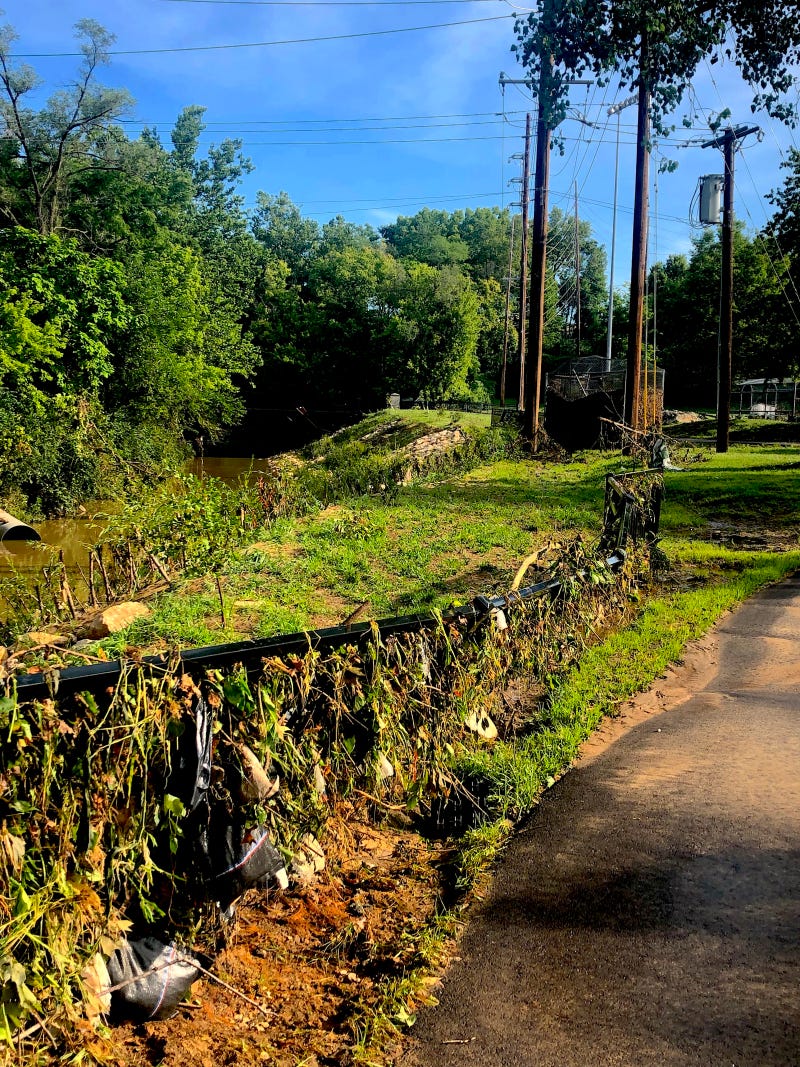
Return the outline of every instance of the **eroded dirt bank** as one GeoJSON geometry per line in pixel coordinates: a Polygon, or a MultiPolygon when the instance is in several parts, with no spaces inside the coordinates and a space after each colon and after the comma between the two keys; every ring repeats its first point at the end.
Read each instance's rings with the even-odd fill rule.
{"type": "Polygon", "coordinates": [[[781,1067],[800,1062],[800,576],[759,594],[727,618],[674,669],[587,745],[584,759],[550,791],[508,850],[487,899],[476,909],[439,992],[440,1006],[422,1011],[402,1064],[474,1067],[522,1064],[538,1067],[717,1065],[781,1067]]]}

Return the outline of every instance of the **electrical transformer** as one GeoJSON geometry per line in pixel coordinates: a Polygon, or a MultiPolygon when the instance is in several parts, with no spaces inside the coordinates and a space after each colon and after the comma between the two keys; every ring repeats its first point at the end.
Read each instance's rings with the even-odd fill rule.
{"type": "Polygon", "coordinates": [[[700,189],[699,218],[701,223],[709,225],[719,224],[721,220],[721,199],[724,186],[724,177],[720,175],[707,175],[700,178],[700,189]]]}

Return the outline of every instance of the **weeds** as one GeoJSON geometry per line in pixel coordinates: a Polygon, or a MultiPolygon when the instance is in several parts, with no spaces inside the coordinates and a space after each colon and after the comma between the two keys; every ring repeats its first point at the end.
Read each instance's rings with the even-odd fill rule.
{"type": "MultiPolygon", "coordinates": [[[[188,943],[209,946],[216,935],[211,915],[195,901],[179,863],[191,841],[168,786],[176,739],[186,731],[199,684],[214,711],[217,800],[235,804],[239,746],[246,744],[285,786],[275,800],[247,810],[253,821],[266,826],[288,858],[305,833],[322,834],[330,813],[364,805],[363,794],[432,816],[476,795],[486,821],[463,836],[456,881],[460,890],[469,887],[506,841],[512,825],[573,761],[582,741],[601,718],[646,684],[724,609],[800,564],[800,554],[740,553],[686,538],[725,508],[735,492],[738,521],[756,516],[773,494],[769,521],[792,534],[797,492],[781,472],[791,459],[763,452],[710,460],[701,470],[668,474],[664,550],[674,565],[666,584],[646,591],[636,561],[614,582],[580,538],[558,538],[539,576],[561,577],[563,594],[513,608],[504,631],[441,618],[422,634],[354,644],[324,657],[316,652],[268,661],[256,677],[239,672],[192,680],[146,678],[134,667],[104,699],[19,705],[11,677],[0,705],[0,978],[0,1024],[8,1038],[42,1016],[61,1053],[80,1055],[90,1032],[81,969],[99,948],[106,952],[131,924],[163,926],[188,943]],[[498,693],[517,674],[539,678],[545,695],[519,732],[489,746],[464,729],[471,715],[493,713],[498,693]],[[702,578],[703,588],[685,588],[689,576],[702,578]]],[[[213,641],[221,591],[235,626],[236,603],[244,600],[251,634],[301,629],[316,617],[323,592],[341,619],[352,603],[438,607],[486,589],[487,577],[506,589],[520,556],[553,537],[553,529],[584,530],[597,525],[604,475],[618,460],[605,456],[554,468],[504,458],[458,479],[438,477],[397,492],[377,489],[372,480],[385,472],[343,441],[334,446],[349,471],[329,478],[323,452],[316,466],[322,497],[306,489],[283,493],[281,477],[231,489],[185,480],[129,510],[105,535],[108,546],[132,544],[153,555],[172,578],[189,576],[178,592],[161,596],[152,617],[108,644],[109,651],[133,640],[213,641]],[[319,511],[335,480],[373,494],[319,511]]],[[[384,986],[379,1005],[363,1006],[358,1055],[366,1058],[391,1028],[410,1023],[425,971],[440,946],[438,927],[418,937],[408,973],[384,986]]],[[[346,954],[359,937],[355,927],[327,949],[346,954]]]]}
{"type": "MultiPolygon", "coordinates": [[[[85,998],[80,972],[99,947],[107,954],[126,930],[151,930],[209,949],[215,938],[213,923],[203,934],[200,921],[211,916],[198,902],[195,883],[184,864],[194,848],[184,806],[171,785],[179,741],[190,727],[197,686],[191,679],[151,678],[133,668],[111,695],[98,702],[86,694],[69,703],[18,704],[11,678],[0,711],[0,823],[3,827],[0,856],[7,893],[3,900],[5,1038],[9,1041],[34,1013],[43,1013],[61,1048],[79,1048],[85,998]]],[[[364,795],[422,810],[463,790],[457,768],[480,743],[465,727],[514,670],[550,672],[578,652],[597,618],[624,606],[629,577],[613,584],[591,580],[599,574],[578,542],[555,560],[550,570],[565,577],[576,564],[587,577],[570,583],[563,598],[516,605],[503,631],[440,617],[422,632],[382,639],[376,629],[367,645],[268,660],[256,678],[239,671],[207,677],[201,685],[214,715],[214,803],[243,810],[236,793],[241,746],[247,745],[283,784],[276,798],[249,811],[249,824],[264,826],[289,857],[306,833],[321,834],[330,812],[342,804],[363,804],[364,795]]],[[[399,1003],[395,1021],[402,1021],[403,984],[385,994],[399,1003]]]]}

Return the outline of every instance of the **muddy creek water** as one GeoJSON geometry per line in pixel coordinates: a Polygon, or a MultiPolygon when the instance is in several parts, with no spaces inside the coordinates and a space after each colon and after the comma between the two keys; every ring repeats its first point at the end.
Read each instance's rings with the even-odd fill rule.
{"type": "MultiPolygon", "coordinates": [[[[87,565],[89,551],[104,529],[109,515],[119,508],[116,502],[98,501],[88,503],[81,517],[46,520],[31,523],[41,537],[41,542],[6,541],[0,544],[0,579],[11,570],[24,574],[38,573],[50,561],[52,554],[62,552],[68,570],[75,571],[87,565]]],[[[237,457],[209,457],[190,461],[183,470],[199,477],[214,477],[231,484],[251,473],[254,477],[266,469],[268,460],[237,457]]],[[[17,515],[21,519],[27,522],[27,515],[17,515]]]]}

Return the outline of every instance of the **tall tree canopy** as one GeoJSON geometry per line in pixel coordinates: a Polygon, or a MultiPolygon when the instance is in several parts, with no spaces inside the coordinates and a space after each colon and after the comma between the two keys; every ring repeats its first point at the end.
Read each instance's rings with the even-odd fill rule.
{"type": "MultiPolygon", "coordinates": [[[[720,288],[721,246],[719,234],[708,229],[695,239],[691,257],[673,256],[657,267],[657,358],[667,371],[665,386],[669,404],[714,406],[718,341],[718,305],[720,288]]],[[[740,223],[734,233],[734,337],[733,367],[734,379],[793,376],[798,371],[797,326],[796,314],[790,303],[791,283],[788,276],[789,259],[764,235],[748,236],[740,223]]],[[[651,279],[651,295],[656,288],[651,279]]]]}
{"type": "Polygon", "coordinates": [[[539,0],[538,9],[516,21],[517,55],[536,79],[545,68],[545,106],[548,125],[553,129],[564,119],[569,80],[589,74],[601,79],[615,72],[630,90],[644,83],[652,92],[652,114],[656,129],[663,126],[663,119],[678,103],[703,58],[715,62],[722,56],[734,60],[753,89],[753,107],[765,107],[773,116],[792,121],[795,107],[786,95],[793,85],[794,68],[800,58],[800,29],[796,4],[778,0],[563,0],[539,0]]]}
{"type": "Polygon", "coordinates": [[[27,99],[39,84],[39,78],[30,66],[13,64],[10,50],[17,35],[9,25],[0,29],[0,121],[2,191],[0,210],[8,223],[32,227],[46,235],[61,229],[63,206],[72,186],[87,172],[102,168],[102,141],[109,127],[133,102],[126,90],[105,88],[96,79],[98,67],[108,62],[108,49],[116,38],[93,20],[84,18],[76,26],[76,35],[84,58],[73,84],[53,94],[44,107],[37,110],[28,106],[27,99]]]}

